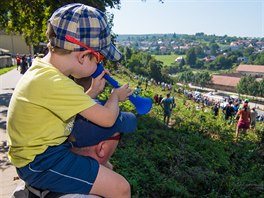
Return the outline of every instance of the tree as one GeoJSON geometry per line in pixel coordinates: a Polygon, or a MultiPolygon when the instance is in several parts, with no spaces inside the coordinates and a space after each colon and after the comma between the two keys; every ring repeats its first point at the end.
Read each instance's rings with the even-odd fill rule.
{"type": "Polygon", "coordinates": [[[180,63],[179,66],[180,70],[182,70],[182,68],[185,64],[185,62],[184,58],[182,58],[180,63]]]}
{"type": "Polygon", "coordinates": [[[258,54],[254,62],[254,64],[259,65],[264,65],[264,52],[263,52],[259,54],[258,54]]]}
{"type": "Polygon", "coordinates": [[[258,94],[259,96],[263,97],[264,95],[264,76],[261,80],[260,82],[259,80],[259,86],[258,89],[259,87],[258,94]]]}
{"type": "Polygon", "coordinates": [[[253,55],[254,49],[254,47],[249,47],[244,49],[243,50],[243,55],[247,57],[249,57],[252,53],[253,55]]]}
{"type": "Polygon", "coordinates": [[[128,47],[125,47],[124,52],[124,56],[125,60],[129,60],[131,57],[133,53],[132,49],[128,47]]]}
{"type": "Polygon", "coordinates": [[[244,76],[246,77],[242,77],[236,87],[237,92],[240,94],[246,94],[256,96],[257,93],[259,89],[259,87],[258,83],[254,77],[250,76],[244,76]]]}
{"type": "Polygon", "coordinates": [[[198,46],[200,47],[196,47],[195,49],[195,53],[198,58],[204,58],[205,56],[204,49],[203,51],[202,47],[198,46]]]}
{"type": "MultiPolygon", "coordinates": [[[[20,34],[24,37],[26,42],[28,45],[33,44],[37,45],[40,42],[45,42],[46,40],[45,33],[47,20],[56,9],[62,6],[67,4],[77,2],[74,0],[20,0],[1,0],[0,13],[0,30],[4,30],[8,33],[12,33],[11,32],[20,34]]],[[[106,7],[114,8],[116,5],[119,9],[120,0],[78,0],[79,3],[83,3],[97,8],[103,11],[106,11],[106,7]]]]}
{"type": "Polygon", "coordinates": [[[203,88],[204,87],[211,82],[211,77],[209,73],[210,72],[205,71],[207,72],[203,72],[197,73],[193,76],[196,76],[194,77],[195,81],[196,84],[203,88]]]}
{"type": "Polygon", "coordinates": [[[194,67],[196,62],[197,56],[196,58],[195,49],[193,48],[191,48],[187,51],[186,56],[186,63],[190,65],[192,67],[194,67]]]}
{"type": "Polygon", "coordinates": [[[218,56],[214,61],[215,65],[215,69],[227,69],[232,67],[232,62],[224,56],[222,55],[220,56],[218,56]]]}
{"type": "Polygon", "coordinates": [[[153,78],[157,81],[161,81],[163,80],[161,72],[162,64],[162,62],[154,59],[153,58],[149,61],[148,65],[149,71],[149,76],[153,78]]]}
{"type": "Polygon", "coordinates": [[[209,44],[211,45],[210,46],[211,54],[216,56],[219,49],[219,47],[217,43],[213,42],[209,44]]]}
{"type": "Polygon", "coordinates": [[[194,75],[192,71],[187,71],[185,72],[184,72],[178,75],[177,77],[178,81],[186,84],[192,82],[193,82],[194,78],[194,75]]]}

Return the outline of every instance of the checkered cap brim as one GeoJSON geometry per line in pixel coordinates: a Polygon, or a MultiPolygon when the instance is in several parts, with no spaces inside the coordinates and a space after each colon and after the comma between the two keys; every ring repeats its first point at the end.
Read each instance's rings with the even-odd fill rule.
{"type": "Polygon", "coordinates": [[[119,60],[121,58],[121,54],[111,42],[111,37],[110,30],[107,24],[105,19],[105,15],[99,10],[89,6],[83,4],[77,3],[73,3],[64,6],[55,11],[49,20],[57,37],[50,39],[51,45],[59,47],[63,49],[74,51],[82,51],[86,49],[76,44],[69,42],[65,39],[65,35],[71,36],[83,43],[94,50],[100,53],[106,58],[115,61],[119,60]]]}

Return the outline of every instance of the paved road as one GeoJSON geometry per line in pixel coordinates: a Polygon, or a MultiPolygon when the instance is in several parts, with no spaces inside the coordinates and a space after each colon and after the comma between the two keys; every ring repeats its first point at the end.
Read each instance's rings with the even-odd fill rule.
{"type": "Polygon", "coordinates": [[[14,89],[17,83],[21,77],[22,75],[15,69],[5,74],[0,76],[0,198],[9,198],[16,186],[19,181],[18,180],[14,181],[14,177],[18,176],[17,175],[15,169],[10,163],[8,160],[7,156],[6,135],[6,119],[7,111],[10,99],[14,89]]]}
{"type": "MultiPolygon", "coordinates": [[[[264,115],[264,105],[262,104],[261,104],[250,102],[249,104],[251,108],[254,107],[255,107],[257,112],[258,112],[258,115],[264,115]]],[[[218,90],[216,95],[219,94],[223,94],[231,96],[233,95],[237,96],[239,94],[232,92],[218,90]]],[[[215,92],[215,90],[213,89],[207,88],[203,88],[189,84],[190,87],[193,88],[200,90],[207,90],[209,92],[215,92]]],[[[254,97],[257,99],[261,101],[264,101],[264,98],[258,97],[254,97]]],[[[241,97],[245,98],[250,97],[251,97],[253,96],[241,95],[241,97]]],[[[181,85],[179,82],[178,84],[181,86],[181,85]]]]}

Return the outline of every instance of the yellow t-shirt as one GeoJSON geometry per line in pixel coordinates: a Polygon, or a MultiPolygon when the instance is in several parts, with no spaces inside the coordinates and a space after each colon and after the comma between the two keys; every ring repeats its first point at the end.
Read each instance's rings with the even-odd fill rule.
{"type": "Polygon", "coordinates": [[[61,73],[58,69],[40,59],[36,59],[33,64],[20,80],[17,85],[11,99],[8,111],[7,122],[8,141],[10,146],[9,157],[12,163],[19,168],[24,166],[34,160],[35,156],[42,153],[50,146],[58,145],[64,142],[70,133],[70,130],[67,126],[73,119],[76,114],[94,105],[95,103],[89,96],[84,93],[84,89],[66,76],[61,73]]]}

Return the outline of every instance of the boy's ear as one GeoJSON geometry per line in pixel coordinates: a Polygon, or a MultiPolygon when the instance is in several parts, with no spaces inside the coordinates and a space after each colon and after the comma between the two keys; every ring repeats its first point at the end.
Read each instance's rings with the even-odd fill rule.
{"type": "Polygon", "coordinates": [[[82,64],[83,64],[85,56],[91,51],[88,50],[84,50],[86,51],[80,51],[77,56],[78,60],[79,63],[82,64]]]}

